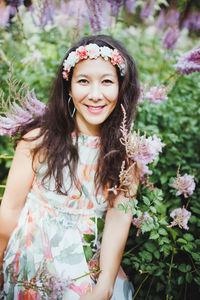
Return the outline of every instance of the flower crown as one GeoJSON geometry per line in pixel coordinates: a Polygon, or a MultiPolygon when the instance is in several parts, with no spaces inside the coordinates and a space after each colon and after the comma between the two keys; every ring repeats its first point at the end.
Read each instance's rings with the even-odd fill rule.
{"type": "Polygon", "coordinates": [[[71,52],[68,57],[64,61],[63,66],[63,70],[62,74],[64,79],[68,80],[70,71],[72,67],[73,67],[81,60],[90,58],[91,59],[96,59],[100,56],[106,60],[108,60],[109,57],[111,59],[110,60],[113,65],[117,65],[120,70],[120,74],[124,77],[126,69],[124,60],[120,54],[119,53],[117,49],[112,49],[106,46],[100,47],[96,44],[94,44],[90,43],[89,45],[83,46],[78,47],[76,50],[71,52]]]}

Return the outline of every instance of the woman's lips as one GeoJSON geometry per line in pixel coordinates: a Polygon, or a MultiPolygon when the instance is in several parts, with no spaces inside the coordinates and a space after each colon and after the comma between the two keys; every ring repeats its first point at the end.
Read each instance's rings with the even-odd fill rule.
{"type": "Polygon", "coordinates": [[[92,113],[97,114],[102,112],[105,106],[88,106],[87,104],[87,108],[90,113],[92,113]]]}

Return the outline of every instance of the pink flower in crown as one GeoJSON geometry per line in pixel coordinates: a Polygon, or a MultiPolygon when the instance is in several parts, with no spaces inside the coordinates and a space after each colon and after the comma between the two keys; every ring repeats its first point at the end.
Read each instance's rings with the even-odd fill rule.
{"type": "Polygon", "coordinates": [[[80,59],[87,59],[88,55],[87,56],[87,51],[85,46],[80,46],[80,47],[76,49],[76,54],[79,58],[80,59]]]}
{"type": "Polygon", "coordinates": [[[111,61],[113,65],[114,64],[120,65],[122,61],[121,55],[119,53],[117,49],[114,49],[112,53],[111,61]]]}
{"type": "Polygon", "coordinates": [[[99,46],[95,44],[88,44],[86,47],[88,57],[91,59],[95,59],[100,56],[99,46]]]}
{"type": "Polygon", "coordinates": [[[64,71],[62,72],[63,78],[67,80],[69,75],[68,71],[64,71]]]}

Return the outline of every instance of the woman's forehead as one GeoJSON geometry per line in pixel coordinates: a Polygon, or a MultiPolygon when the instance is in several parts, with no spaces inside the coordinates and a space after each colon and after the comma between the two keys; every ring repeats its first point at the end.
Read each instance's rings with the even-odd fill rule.
{"type": "Polygon", "coordinates": [[[86,74],[91,75],[95,74],[98,75],[106,75],[117,76],[117,74],[116,67],[112,65],[112,64],[109,59],[107,60],[102,59],[104,58],[99,57],[96,59],[88,59],[80,61],[74,68],[73,75],[73,76],[88,75],[86,74]]]}

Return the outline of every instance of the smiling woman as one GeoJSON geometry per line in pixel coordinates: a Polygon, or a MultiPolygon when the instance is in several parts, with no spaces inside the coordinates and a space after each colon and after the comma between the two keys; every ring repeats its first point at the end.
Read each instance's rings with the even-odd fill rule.
{"type": "Polygon", "coordinates": [[[100,57],[94,60],[85,60],[80,62],[76,65],[74,69],[71,83],[71,87],[70,96],[72,97],[74,105],[77,111],[76,114],[76,121],[79,131],[89,135],[100,135],[99,129],[99,125],[103,123],[108,117],[114,109],[117,103],[118,97],[119,85],[118,81],[118,77],[116,69],[109,61],[106,61],[100,57]]]}
{"type": "MultiPolygon", "coordinates": [[[[126,160],[126,152],[119,140],[121,138],[120,125],[123,119],[121,103],[126,111],[128,129],[132,123],[139,94],[138,76],[134,60],[119,42],[106,35],[98,35],[83,38],[67,52],[61,64],[50,95],[49,104],[44,114],[25,126],[18,129],[19,138],[13,162],[10,171],[0,211],[0,268],[3,267],[4,284],[1,279],[4,299],[20,299],[26,296],[33,299],[108,300],[131,300],[133,288],[120,267],[120,263],[133,216],[116,209],[119,203],[127,199],[122,195],[115,195],[108,191],[109,186],[119,185],[119,174],[122,162],[126,160]],[[88,262],[84,250],[88,243],[83,238],[90,233],[94,237],[94,255],[88,262]],[[103,218],[105,222],[102,241],[97,229],[98,218],[103,218]]],[[[139,174],[135,171],[134,184],[138,185],[139,174]]]]}

